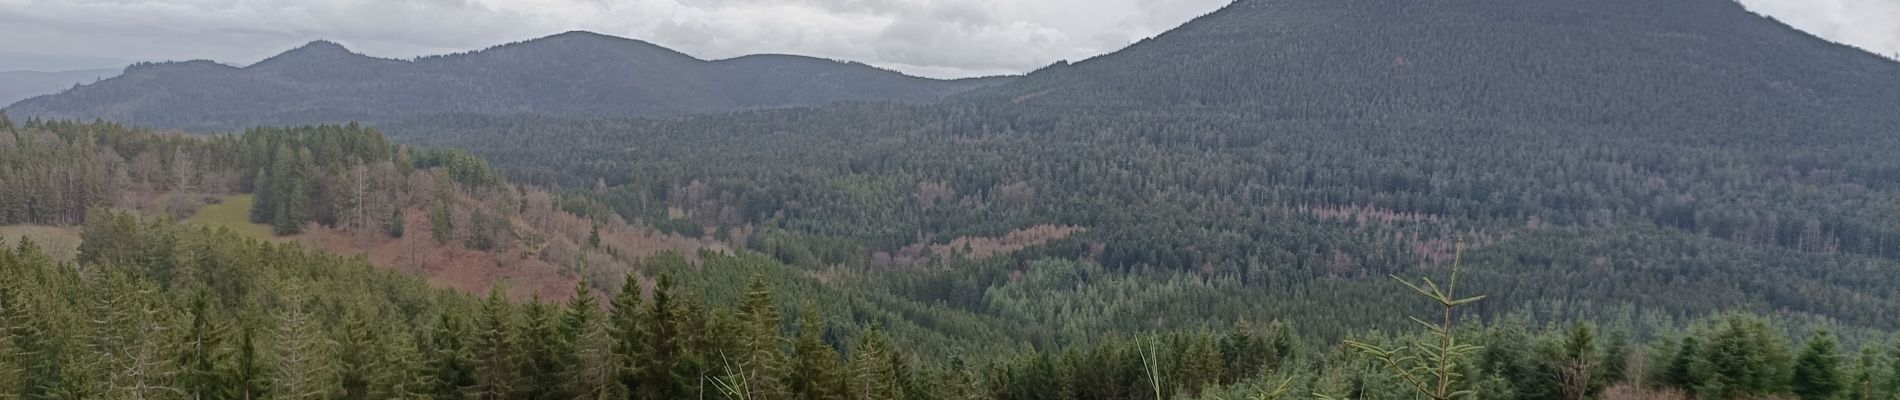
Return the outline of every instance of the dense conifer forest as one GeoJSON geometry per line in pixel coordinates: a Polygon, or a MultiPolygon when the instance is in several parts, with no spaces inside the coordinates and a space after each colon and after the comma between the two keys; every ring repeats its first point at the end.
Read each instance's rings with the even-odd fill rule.
{"type": "MultiPolygon", "coordinates": [[[[27,238],[0,249],[0,368],[16,379],[0,380],[0,392],[16,398],[572,398],[996,399],[1233,398],[1439,398],[1408,383],[1425,373],[1424,358],[1402,357],[1447,337],[1469,346],[1449,364],[1448,390],[1484,398],[1551,399],[1666,396],[1731,399],[1781,395],[1812,399],[1892,398],[1900,387],[1900,338],[1889,332],[1818,320],[1707,311],[1690,320],[1655,313],[1582,319],[1529,306],[1490,319],[1464,308],[1440,328],[1415,334],[1401,323],[1410,311],[1433,309],[1399,284],[1368,279],[1358,313],[1378,322],[1355,326],[1355,318],[1322,316],[1310,305],[1253,304],[1235,315],[1275,312],[1279,318],[1229,319],[1218,313],[1247,285],[1153,271],[1106,272],[1102,263],[1060,257],[1081,244],[1068,239],[986,258],[957,257],[883,274],[859,256],[813,253],[827,241],[785,232],[756,232],[739,251],[639,257],[616,285],[579,281],[565,301],[508,297],[499,286],[484,296],[434,288],[416,278],[353,258],[171,221],[177,206],[153,207],[146,197],[247,191],[257,197],[251,217],[276,229],[344,225],[361,207],[347,178],[380,163],[393,170],[429,171],[454,194],[510,185],[481,159],[458,151],[416,150],[394,145],[374,130],[355,126],[267,129],[207,138],[169,136],[113,124],[33,121],[5,128],[12,190],[7,215],[19,222],[80,225],[82,243],[74,260],[58,260],[27,238]],[[135,166],[150,154],[173,154],[151,166],[135,166]],[[121,153],[137,154],[124,165],[108,162],[121,153]],[[1137,280],[1174,276],[1161,285],[1137,280]]],[[[1482,255],[1450,262],[1470,265],[1459,284],[1466,292],[1508,292],[1482,270],[1511,262],[1482,255]]],[[[611,214],[611,190],[561,196],[564,208],[611,214]]],[[[429,208],[474,206],[438,198],[429,208]]],[[[385,235],[401,235],[380,223],[361,223],[385,235]]]]}
{"type": "MultiPolygon", "coordinates": [[[[0,120],[0,399],[925,399],[1900,400],[1900,157],[1900,63],[1822,41],[1723,0],[1243,0],[1170,32],[1094,59],[1061,64],[932,103],[858,103],[697,116],[589,119],[595,113],[404,110],[364,123],[230,109],[231,118],[165,114],[134,117],[162,125],[333,122],[199,135],[100,121],[0,120]]],[[[410,65],[445,65],[473,57],[544,63],[567,46],[658,51],[612,38],[574,34],[410,65]]],[[[388,64],[320,44],[246,70],[367,74],[388,64]]],[[[87,88],[104,103],[123,101],[105,86],[87,88]]],[[[644,100],[660,91],[626,90],[615,95],[644,100]]],[[[180,63],[145,71],[225,67],[180,63]]],[[[355,101],[311,95],[297,101],[355,101]]]]}

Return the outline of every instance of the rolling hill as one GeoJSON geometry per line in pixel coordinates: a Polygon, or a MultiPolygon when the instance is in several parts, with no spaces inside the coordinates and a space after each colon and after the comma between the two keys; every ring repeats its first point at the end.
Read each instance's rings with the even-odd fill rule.
{"type": "Polygon", "coordinates": [[[1515,1],[1481,0],[1241,0],[1224,9],[1115,53],[1071,64],[1057,64],[1012,83],[964,95],[970,101],[1029,105],[1220,108],[1244,110],[1277,119],[1431,122],[1535,131],[1561,126],[1660,134],[1671,137],[1706,134],[1721,137],[1853,132],[1891,136],[1900,117],[1900,62],[1817,38],[1750,11],[1732,0],[1537,0],[1515,1]]]}
{"type": "Polygon", "coordinates": [[[641,41],[584,32],[571,32],[472,52],[407,60],[383,59],[357,54],[333,42],[317,41],[242,68],[206,61],[148,63],[131,66],[122,77],[16,103],[6,110],[16,118],[104,119],[153,127],[213,130],[248,126],[386,120],[437,114],[539,115],[582,117],[629,117],[721,112],[746,109],[809,106],[852,101],[932,102],[948,95],[1008,80],[995,78],[944,81],[909,76],[865,65],[789,55],[759,55],[710,62],[641,41]]]}

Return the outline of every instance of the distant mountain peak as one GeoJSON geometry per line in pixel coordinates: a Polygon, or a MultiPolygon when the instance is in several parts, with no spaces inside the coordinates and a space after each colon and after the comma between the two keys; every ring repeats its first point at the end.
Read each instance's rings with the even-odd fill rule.
{"type": "Polygon", "coordinates": [[[661,46],[635,39],[610,35],[588,31],[574,30],[522,42],[517,44],[551,43],[571,45],[618,44],[631,44],[656,48],[661,46]]]}
{"type": "Polygon", "coordinates": [[[281,54],[279,57],[286,55],[330,57],[362,57],[362,55],[350,50],[342,45],[336,42],[325,40],[315,40],[281,54]]]}
{"type": "Polygon", "coordinates": [[[275,64],[296,65],[321,64],[343,60],[368,59],[372,57],[357,53],[336,42],[325,40],[314,40],[303,45],[259,62],[253,66],[262,66],[275,64]]]}

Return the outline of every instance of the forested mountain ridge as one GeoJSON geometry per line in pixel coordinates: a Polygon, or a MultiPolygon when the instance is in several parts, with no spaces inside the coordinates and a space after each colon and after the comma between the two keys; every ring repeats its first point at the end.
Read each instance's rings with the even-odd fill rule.
{"type": "Polygon", "coordinates": [[[249,126],[380,121],[434,114],[546,115],[588,117],[627,117],[719,112],[757,108],[793,107],[857,101],[930,102],[952,94],[1005,81],[1004,77],[947,81],[909,76],[865,65],[789,55],[750,56],[709,62],[642,41],[584,32],[572,32],[464,53],[405,60],[383,59],[357,54],[333,42],[317,41],[243,68],[202,61],[152,63],[129,66],[125,75],[58,94],[29,99],[6,107],[16,117],[103,119],[149,127],[228,131],[249,126]]]}
{"type": "Polygon", "coordinates": [[[1071,64],[1059,64],[1029,74],[1013,83],[961,95],[966,101],[1029,105],[1153,108],[1196,107],[1241,110],[1280,119],[1444,122],[1531,134],[1560,127],[1601,128],[1657,141],[1694,137],[1739,139],[1771,134],[1801,137],[1891,136],[1900,121],[1900,62],[1815,37],[1748,10],[1734,0],[1424,0],[1240,0],[1228,7],[1120,51],[1071,64]]]}
{"type": "Polygon", "coordinates": [[[1026,320],[1062,320],[1058,342],[1131,327],[1158,329],[1221,320],[1325,315],[1326,327],[1302,326],[1323,337],[1393,321],[1369,317],[1403,305],[1378,291],[1385,275],[1442,269],[1459,238],[1471,243],[1474,284],[1507,288],[1477,310],[1491,316],[1529,310],[1548,320],[1627,314],[1681,317],[1738,309],[1877,327],[1900,321],[1900,160],[1900,121],[1894,114],[1897,63],[1797,32],[1724,0],[1579,2],[1466,0],[1412,1],[1244,1],[1125,50],[929,105],[849,105],[810,110],[757,110],[710,117],[611,120],[487,117],[425,118],[387,125],[397,140],[470,150],[522,182],[595,190],[584,194],[624,215],[691,219],[699,230],[755,229],[773,239],[747,245],[797,266],[847,265],[901,271],[871,278],[913,299],[1026,320]],[[940,258],[917,274],[903,250],[1041,226],[1078,227],[1080,233],[1001,259],[940,258]]]}

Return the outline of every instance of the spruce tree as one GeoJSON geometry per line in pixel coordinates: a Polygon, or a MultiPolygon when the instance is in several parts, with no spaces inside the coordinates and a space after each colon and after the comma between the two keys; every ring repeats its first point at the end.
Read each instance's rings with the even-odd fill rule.
{"type": "Polygon", "coordinates": [[[500,288],[492,288],[488,297],[482,304],[472,343],[474,367],[475,387],[472,393],[475,399],[482,400],[504,399],[514,395],[520,384],[517,374],[521,359],[518,353],[514,314],[512,307],[504,297],[500,288]]]}
{"type": "Polygon", "coordinates": [[[633,357],[632,369],[636,374],[634,392],[635,398],[649,400],[662,400],[682,398],[688,395],[688,378],[680,372],[686,367],[681,339],[682,332],[682,317],[674,298],[671,278],[662,273],[640,325],[642,342],[637,355],[633,357]]]}
{"type": "Polygon", "coordinates": [[[849,361],[850,381],[849,387],[851,399],[858,400],[900,399],[900,393],[896,368],[892,362],[891,353],[879,328],[874,325],[863,337],[858,345],[854,348],[849,361]]]}
{"type": "Polygon", "coordinates": [[[788,381],[793,397],[802,400],[844,400],[839,361],[839,356],[834,348],[823,340],[823,333],[820,326],[821,320],[815,305],[807,304],[800,319],[800,330],[794,349],[794,361],[788,381]]]}
{"type": "MultiPolygon", "coordinates": [[[[24,313],[16,308],[20,307],[13,298],[10,283],[5,281],[6,277],[0,277],[0,398],[18,398],[27,393],[27,359],[31,354],[21,341],[26,333],[24,327],[24,313]]],[[[0,269],[0,273],[14,272],[8,270],[0,269]]],[[[5,260],[0,260],[0,265],[4,265],[5,260]]],[[[8,251],[0,248],[0,253],[8,251]]],[[[8,255],[0,254],[0,258],[8,255]]]]}
{"type": "Polygon", "coordinates": [[[276,399],[327,399],[338,385],[337,376],[337,367],[333,364],[334,344],[324,336],[321,322],[304,310],[307,304],[301,288],[293,286],[287,290],[286,302],[279,311],[277,317],[277,328],[276,376],[272,385],[276,399]]]}
{"type": "Polygon", "coordinates": [[[1704,353],[1709,377],[1697,391],[1701,395],[1719,398],[1732,398],[1785,393],[1788,377],[1789,362],[1784,341],[1774,335],[1764,322],[1757,319],[1736,316],[1725,319],[1707,342],[1704,353]]]}
{"type": "MultiPolygon", "coordinates": [[[[566,390],[577,398],[589,399],[624,398],[625,392],[619,389],[617,381],[622,363],[614,351],[616,342],[603,323],[603,317],[598,302],[585,280],[576,284],[575,295],[568,303],[562,318],[562,338],[572,342],[573,362],[567,373],[566,390]]],[[[637,286],[633,287],[637,299],[637,286]]]]}
{"type": "Polygon", "coordinates": [[[393,238],[402,238],[406,232],[406,222],[403,213],[403,211],[399,205],[392,211],[385,228],[387,234],[393,238]]]}
{"type": "Polygon", "coordinates": [[[429,398],[430,379],[426,375],[425,357],[420,351],[419,338],[409,334],[396,333],[384,336],[387,341],[380,346],[383,350],[378,356],[383,370],[373,374],[371,393],[376,393],[389,399],[418,399],[429,398]]]}
{"type": "Polygon", "coordinates": [[[1828,400],[1833,398],[1845,389],[1845,383],[1840,369],[1841,357],[1832,336],[1824,331],[1813,334],[1804,349],[1797,358],[1793,367],[1792,392],[1803,400],[1828,400]]]}
{"type": "Polygon", "coordinates": [[[1677,347],[1675,353],[1669,360],[1662,374],[1660,381],[1664,386],[1677,388],[1693,395],[1702,383],[1701,372],[1702,368],[1699,364],[1702,350],[1699,339],[1695,336],[1685,336],[1677,347]]]}
{"type": "Polygon", "coordinates": [[[1603,389],[1600,368],[1601,357],[1597,349],[1594,328],[1580,323],[1574,325],[1560,344],[1559,353],[1556,359],[1560,392],[1565,400],[1581,400],[1593,398],[1603,389]]]}
{"type": "Polygon", "coordinates": [[[435,324],[421,344],[425,358],[422,375],[427,383],[422,392],[434,399],[469,399],[468,392],[476,386],[475,369],[475,362],[468,344],[470,333],[465,323],[457,316],[447,313],[438,316],[435,324]]]}
{"type": "Polygon", "coordinates": [[[1629,365],[1632,355],[1628,335],[1622,331],[1613,331],[1603,351],[1602,372],[1603,380],[1608,384],[1615,384],[1622,383],[1629,379],[1629,365]]]}
{"type": "Polygon", "coordinates": [[[431,233],[433,238],[440,244],[448,244],[453,238],[454,228],[452,220],[451,206],[452,190],[445,181],[438,184],[437,193],[431,205],[430,213],[431,233]]]}
{"type": "Polygon", "coordinates": [[[629,272],[626,276],[621,290],[611,301],[612,310],[608,318],[607,330],[612,339],[612,350],[615,378],[624,393],[633,394],[639,390],[642,371],[646,342],[643,336],[645,327],[641,322],[646,315],[640,282],[634,273],[629,272]]]}
{"type": "Polygon", "coordinates": [[[361,312],[352,309],[345,314],[342,336],[338,348],[338,367],[341,399],[357,400],[390,398],[388,393],[381,393],[382,388],[378,387],[378,374],[387,372],[387,366],[382,363],[382,355],[385,351],[382,347],[379,333],[361,312]]]}
{"type": "Polygon", "coordinates": [[[212,320],[209,307],[210,294],[200,291],[192,300],[189,311],[191,322],[184,332],[181,351],[177,361],[180,372],[178,388],[187,399],[207,399],[222,398],[223,390],[233,384],[223,381],[221,371],[224,367],[228,353],[223,345],[224,324],[212,320]]]}
{"type": "Polygon", "coordinates": [[[133,398],[148,398],[177,392],[175,362],[177,333],[172,330],[168,312],[154,286],[125,272],[111,271],[98,276],[93,283],[97,293],[91,307],[90,324],[82,367],[91,378],[75,394],[81,397],[133,398]]]}
{"type": "Polygon", "coordinates": [[[740,374],[751,393],[753,399],[766,400],[777,400],[789,398],[789,392],[783,383],[784,357],[779,336],[780,316],[770,290],[761,277],[754,275],[741,306],[741,353],[738,359],[740,374]]]}
{"type": "Polygon", "coordinates": [[[575,395],[567,392],[567,377],[573,373],[568,369],[576,363],[573,339],[568,337],[556,311],[536,297],[527,305],[520,340],[523,358],[519,364],[522,378],[518,391],[523,395],[519,398],[536,399],[571,399],[575,395]]]}
{"type": "Polygon", "coordinates": [[[254,329],[245,326],[240,334],[233,361],[229,367],[223,371],[221,380],[228,384],[225,398],[243,400],[269,399],[273,390],[272,386],[274,373],[259,353],[259,346],[256,342],[254,329]]]}
{"type": "Polygon", "coordinates": [[[1882,392],[1887,397],[1896,400],[1900,400],[1900,332],[1896,332],[1893,337],[1889,339],[1890,349],[1887,354],[1886,360],[1889,364],[1886,369],[1887,375],[1885,382],[1885,388],[1882,392]]]}

